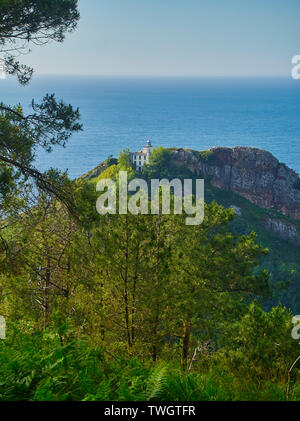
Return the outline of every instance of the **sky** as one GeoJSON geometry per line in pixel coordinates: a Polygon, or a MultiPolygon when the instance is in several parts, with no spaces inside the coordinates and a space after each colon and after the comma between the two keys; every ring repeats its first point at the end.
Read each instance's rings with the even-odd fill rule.
{"type": "Polygon", "coordinates": [[[291,57],[300,53],[300,28],[299,24],[300,8],[300,0],[79,0],[81,18],[77,31],[67,36],[65,42],[61,44],[53,43],[43,47],[34,47],[30,55],[24,56],[23,61],[34,67],[37,74],[79,75],[142,76],[224,76],[232,77],[261,76],[282,76],[291,74],[291,57]]]}

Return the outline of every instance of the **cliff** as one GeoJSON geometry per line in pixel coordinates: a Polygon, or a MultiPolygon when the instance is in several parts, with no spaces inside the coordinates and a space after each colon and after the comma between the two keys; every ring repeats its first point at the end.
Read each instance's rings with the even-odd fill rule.
{"type": "Polygon", "coordinates": [[[204,152],[198,152],[180,149],[174,151],[172,159],[178,163],[185,163],[192,171],[198,175],[208,179],[213,186],[226,190],[234,191],[260,207],[268,209],[275,209],[288,216],[294,219],[300,219],[300,179],[297,173],[278,161],[270,152],[253,148],[243,147],[236,147],[232,149],[222,147],[218,147],[204,152]]]}
{"type": "Polygon", "coordinates": [[[300,237],[299,223],[300,217],[300,179],[298,174],[284,164],[279,162],[270,152],[254,148],[244,147],[227,148],[223,147],[218,147],[202,152],[180,149],[173,150],[172,159],[176,165],[187,165],[190,170],[198,176],[206,179],[212,186],[237,193],[259,207],[276,211],[296,221],[294,222],[269,217],[261,221],[265,229],[277,233],[283,238],[287,238],[300,245],[300,237]]]}

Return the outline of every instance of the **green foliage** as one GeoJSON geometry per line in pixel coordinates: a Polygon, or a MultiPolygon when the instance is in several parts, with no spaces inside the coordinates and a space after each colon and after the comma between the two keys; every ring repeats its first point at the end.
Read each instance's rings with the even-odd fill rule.
{"type": "Polygon", "coordinates": [[[212,165],[217,163],[217,160],[215,160],[214,151],[212,150],[207,150],[203,151],[193,151],[197,158],[207,163],[212,165]]]}
{"type": "Polygon", "coordinates": [[[157,149],[154,149],[152,154],[149,159],[149,164],[145,164],[143,167],[142,174],[145,178],[149,180],[154,179],[160,179],[165,178],[169,179],[174,178],[181,178],[179,179],[188,178],[192,178],[190,172],[187,167],[183,166],[179,167],[174,164],[171,159],[172,152],[170,149],[166,149],[162,147],[158,147],[157,149]]]}
{"type": "MultiPolygon", "coordinates": [[[[230,230],[234,233],[238,235],[248,234],[253,231],[257,233],[257,241],[270,251],[260,262],[260,267],[266,269],[270,276],[270,281],[273,291],[273,296],[264,302],[264,308],[269,309],[281,302],[284,305],[292,309],[294,314],[298,314],[300,310],[300,288],[299,290],[300,272],[299,247],[290,241],[277,237],[279,236],[267,231],[263,228],[262,221],[270,217],[283,220],[283,222],[290,222],[289,218],[282,215],[275,211],[260,208],[241,196],[233,192],[222,190],[212,186],[207,180],[205,183],[205,200],[209,203],[214,200],[226,208],[233,205],[238,206],[241,210],[241,215],[236,215],[230,224],[230,230]]],[[[297,225],[297,221],[292,221],[293,224],[297,225]]]]}
{"type": "MultiPolygon", "coordinates": [[[[136,358],[126,359],[123,353],[119,352],[117,358],[112,357],[101,348],[91,346],[86,338],[77,339],[74,331],[67,323],[53,330],[30,332],[29,326],[11,326],[9,337],[0,343],[0,397],[2,401],[34,400],[39,401],[98,401],[140,401],[161,401],[252,400],[286,400],[286,383],[272,382],[262,379],[258,382],[248,376],[245,382],[244,371],[231,373],[221,360],[219,364],[216,357],[212,357],[215,361],[212,367],[199,371],[195,367],[191,373],[183,373],[175,363],[167,364],[163,363],[151,364],[136,358]]],[[[299,376],[295,378],[291,386],[291,396],[295,401],[300,398],[299,376]]]]}
{"type": "Polygon", "coordinates": [[[30,334],[17,330],[5,341],[1,341],[0,348],[1,374],[0,392],[1,400],[72,400],[81,399],[91,382],[96,376],[101,377],[101,370],[97,369],[103,357],[102,351],[95,351],[87,348],[87,343],[83,341],[77,342],[70,339],[71,332],[66,325],[61,327],[59,333],[54,331],[37,332],[30,334]]]}
{"type": "MultiPolygon", "coordinates": [[[[22,191],[29,178],[33,179],[39,187],[49,192],[67,204],[71,210],[70,200],[64,194],[49,178],[32,167],[32,163],[35,157],[36,150],[41,147],[50,152],[54,145],[65,146],[67,141],[74,132],[81,130],[79,110],[56,99],[54,94],[46,94],[40,104],[32,100],[32,114],[25,115],[20,104],[13,106],[0,102],[0,188],[2,213],[7,213],[12,206],[11,202],[13,193],[16,197],[22,191]]],[[[30,44],[43,45],[50,41],[63,41],[66,33],[73,31],[76,27],[79,16],[77,5],[77,0],[51,0],[46,2],[41,0],[0,0],[0,63],[7,73],[18,77],[20,83],[26,85],[30,80],[34,70],[30,67],[20,64],[15,57],[28,52],[30,44]]]]}
{"type": "Polygon", "coordinates": [[[104,179],[115,179],[117,174],[117,165],[113,164],[114,165],[111,165],[107,168],[97,177],[91,179],[91,183],[96,184],[99,180],[104,179]]]}
{"type": "MultiPolygon", "coordinates": [[[[276,241],[262,229],[261,221],[275,211],[263,211],[237,195],[219,190],[207,183],[204,221],[200,226],[185,226],[185,215],[98,215],[95,206],[97,195],[95,184],[103,178],[113,178],[118,183],[119,171],[128,171],[128,180],[136,176],[128,148],[121,152],[117,161],[111,157],[93,173],[71,183],[66,175],[52,169],[43,174],[31,167],[37,148],[41,147],[50,152],[54,145],[65,146],[72,133],[81,130],[79,110],[47,94],[39,104],[32,100],[32,114],[25,115],[21,106],[0,105],[0,187],[2,219],[0,237],[0,308],[7,321],[7,339],[0,342],[0,401],[32,400],[43,401],[72,400],[148,400],[285,400],[289,368],[298,356],[298,344],[291,337],[291,312],[280,306],[264,311],[256,300],[249,306],[254,297],[266,298],[269,293],[269,274],[283,286],[289,281],[296,284],[299,279],[299,250],[286,243],[276,241]],[[229,207],[234,204],[242,207],[242,215],[237,217],[229,207]],[[36,186],[30,184],[27,178],[34,178],[36,186]]],[[[29,83],[33,69],[18,63],[13,51],[26,52],[31,42],[43,44],[51,40],[62,42],[65,34],[75,29],[79,18],[76,0],[0,0],[0,60],[8,73],[17,75],[21,84],[29,83]],[[11,55],[4,54],[6,49],[12,49],[11,55]]],[[[195,178],[188,167],[176,165],[171,159],[172,151],[161,147],[154,150],[141,175],[146,179],[195,178]]],[[[289,381],[289,399],[300,399],[299,371],[296,366],[289,381]]],[[[215,164],[214,151],[194,152],[200,160],[215,164]]]]}
{"type": "Polygon", "coordinates": [[[118,164],[118,160],[111,155],[110,155],[106,161],[103,163],[108,167],[112,165],[116,165],[118,164]]]}
{"type": "Polygon", "coordinates": [[[43,45],[50,41],[63,42],[66,33],[71,32],[76,28],[79,17],[79,13],[77,7],[77,0],[47,0],[47,2],[40,0],[0,0],[0,55],[0,60],[3,64],[6,72],[13,75],[17,75],[20,83],[26,85],[30,80],[34,70],[30,67],[21,64],[16,60],[15,56],[28,52],[30,44],[43,45]]]}
{"type": "MultiPolygon", "coordinates": [[[[247,226],[248,233],[231,208],[225,208],[213,200],[205,205],[205,216],[202,225],[190,227],[185,224],[185,215],[131,215],[97,215],[95,207],[97,196],[95,183],[104,177],[118,181],[119,170],[128,170],[129,179],[136,175],[129,160],[129,150],[120,154],[119,163],[101,167],[101,174],[88,181],[82,178],[73,183],[52,169],[46,176],[59,188],[73,195],[79,219],[72,217],[66,205],[40,187],[33,206],[29,199],[34,192],[27,189],[6,219],[1,231],[0,266],[0,298],[1,314],[7,318],[8,340],[0,342],[0,400],[146,400],[282,400],[286,398],[287,372],[297,355],[299,346],[290,337],[290,313],[279,307],[265,313],[256,302],[249,306],[254,296],[266,297],[269,292],[268,274],[260,264],[269,251],[258,243],[256,234],[247,226]],[[190,361],[196,350],[196,361],[190,361]]],[[[144,171],[143,176],[172,177],[183,173],[171,163],[166,171],[171,152],[159,148],[144,171]]],[[[290,399],[299,399],[298,372],[295,368],[290,384],[290,399]]],[[[263,212],[249,206],[244,212],[263,212]]],[[[291,269],[282,267],[282,273],[291,269]]]]}
{"type": "Polygon", "coordinates": [[[224,348],[219,353],[219,357],[223,362],[225,366],[227,365],[232,373],[240,376],[244,380],[258,382],[265,381],[284,383],[288,380],[288,372],[293,362],[299,354],[299,344],[291,336],[291,326],[292,314],[284,308],[279,306],[274,308],[269,312],[264,312],[256,302],[252,302],[249,311],[242,319],[231,324],[228,328],[226,335],[224,335],[224,348]]]}
{"type": "Polygon", "coordinates": [[[130,168],[131,168],[130,153],[129,149],[128,148],[120,152],[118,159],[118,162],[119,170],[126,170],[130,168]]]}

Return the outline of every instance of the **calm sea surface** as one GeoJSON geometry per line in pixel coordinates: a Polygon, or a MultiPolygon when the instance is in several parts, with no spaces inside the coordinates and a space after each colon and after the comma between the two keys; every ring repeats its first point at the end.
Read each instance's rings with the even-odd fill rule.
{"type": "Polygon", "coordinates": [[[41,170],[53,167],[68,171],[71,178],[77,177],[91,169],[111,155],[117,156],[120,150],[128,147],[132,150],[139,150],[149,137],[154,146],[179,147],[203,150],[216,146],[249,146],[265,149],[271,152],[281,161],[300,173],[300,81],[285,79],[208,79],[160,78],[58,77],[36,77],[29,87],[21,87],[12,79],[0,80],[0,101],[11,104],[20,102],[27,110],[32,98],[39,100],[45,93],[55,92],[59,98],[80,108],[85,131],[73,136],[65,149],[58,146],[51,154],[38,151],[35,166],[41,170]]]}

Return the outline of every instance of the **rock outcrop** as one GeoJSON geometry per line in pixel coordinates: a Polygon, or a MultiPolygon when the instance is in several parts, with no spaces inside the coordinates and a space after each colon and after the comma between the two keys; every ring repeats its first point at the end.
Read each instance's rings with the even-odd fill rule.
{"type": "Polygon", "coordinates": [[[270,152],[254,148],[244,147],[227,148],[221,147],[217,147],[210,150],[202,152],[180,149],[176,149],[173,153],[172,157],[173,161],[179,165],[186,164],[191,171],[209,180],[212,185],[219,188],[235,192],[246,198],[251,202],[262,208],[279,210],[277,211],[296,220],[300,220],[300,179],[298,174],[284,164],[279,162],[270,152]]]}
{"type": "Polygon", "coordinates": [[[287,239],[293,242],[297,245],[300,246],[300,231],[298,227],[294,224],[289,222],[274,218],[267,218],[261,221],[263,225],[262,226],[268,231],[272,232],[276,234],[280,237],[284,239],[287,239]]]}

